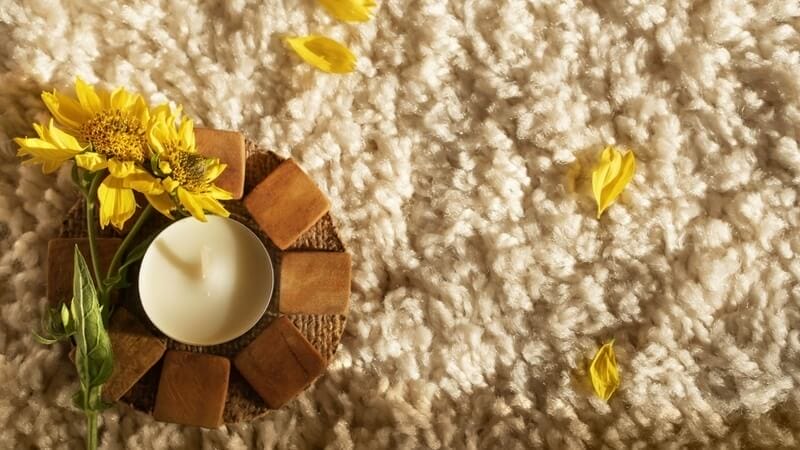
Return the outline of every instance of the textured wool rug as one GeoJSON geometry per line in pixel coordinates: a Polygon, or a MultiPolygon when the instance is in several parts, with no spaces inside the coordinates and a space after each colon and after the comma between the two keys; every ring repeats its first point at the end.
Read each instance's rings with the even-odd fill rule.
{"type": "Polygon", "coordinates": [[[298,160],[331,198],[341,232],[354,257],[352,313],[339,353],[326,375],[290,405],[260,421],[207,430],[159,423],[125,406],[104,412],[100,444],[105,448],[503,448],[800,447],[800,205],[800,4],[795,0],[636,1],[382,0],[372,21],[359,26],[337,23],[312,0],[212,1],[0,0],[0,285],[0,448],[80,448],[85,421],[69,404],[76,380],[63,348],[42,347],[30,337],[45,308],[43,278],[46,246],[75,197],[66,172],[46,177],[35,167],[19,166],[10,138],[32,133],[30,122],[47,118],[38,95],[43,89],[69,89],[74,77],[140,91],[153,103],[172,99],[205,126],[241,130],[258,143],[298,160]],[[636,151],[639,171],[619,202],[597,221],[587,176],[600,148],[611,143],[636,151]],[[346,76],[325,75],[304,64],[281,43],[284,35],[320,33],[345,41],[360,55],[357,73],[346,76]],[[586,365],[600,344],[614,337],[623,384],[608,404],[593,396],[586,365]]]}

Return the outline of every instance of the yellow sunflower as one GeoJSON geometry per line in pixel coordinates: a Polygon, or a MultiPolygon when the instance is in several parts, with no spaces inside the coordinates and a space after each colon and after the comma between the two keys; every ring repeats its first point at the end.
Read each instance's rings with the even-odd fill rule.
{"type": "Polygon", "coordinates": [[[230,200],[233,194],[216,186],[214,182],[227,166],[217,159],[207,158],[197,152],[192,119],[184,117],[179,119],[180,113],[174,114],[165,105],[155,110],[148,137],[153,154],[151,161],[151,169],[162,178],[161,183],[165,191],[155,194],[146,194],[147,199],[159,212],[171,218],[171,212],[179,205],[200,221],[206,221],[205,212],[227,217],[229,213],[218,200],[230,200]]]}
{"type": "Polygon", "coordinates": [[[34,125],[39,138],[22,138],[15,141],[20,147],[19,156],[31,156],[29,161],[42,164],[43,171],[52,172],[68,159],[74,159],[78,166],[90,172],[108,169],[110,174],[104,178],[97,191],[100,208],[100,223],[103,228],[110,223],[117,228],[122,228],[125,222],[134,214],[136,207],[134,190],[150,195],[159,195],[163,189],[157,179],[140,166],[150,158],[147,135],[150,118],[150,109],[142,96],[119,88],[111,92],[96,89],[79,78],[75,82],[76,99],[58,92],[44,92],[41,97],[55,120],[64,130],[57,128],[51,120],[48,129],[41,125],[34,125]]]}

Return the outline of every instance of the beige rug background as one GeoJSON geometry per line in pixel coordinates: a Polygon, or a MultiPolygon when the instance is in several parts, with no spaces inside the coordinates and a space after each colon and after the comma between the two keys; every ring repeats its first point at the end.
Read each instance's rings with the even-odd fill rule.
{"type": "Polygon", "coordinates": [[[30,121],[45,119],[39,91],[70,86],[74,77],[141,90],[153,103],[171,98],[205,126],[242,130],[260,143],[300,162],[333,200],[333,211],[354,257],[353,309],[342,347],[328,374],[291,405],[258,422],[206,430],[162,424],[120,405],[105,413],[101,436],[103,448],[513,448],[800,447],[800,206],[800,4],[796,1],[453,0],[380,1],[375,20],[358,27],[335,22],[311,0],[221,1],[90,1],[0,0],[0,313],[0,448],[80,448],[84,431],[82,416],[68,407],[75,380],[63,350],[38,346],[30,335],[44,308],[43,268],[46,245],[75,196],[65,172],[53,177],[19,165],[9,138],[31,132],[30,121]],[[640,161],[637,175],[621,200],[598,223],[585,177],[598,150],[608,142],[634,148],[640,161]],[[304,65],[280,43],[285,34],[321,33],[343,40],[361,55],[356,75],[325,75],[304,65]],[[605,339],[616,338],[623,384],[608,405],[593,397],[585,375],[588,358],[605,339]]]}

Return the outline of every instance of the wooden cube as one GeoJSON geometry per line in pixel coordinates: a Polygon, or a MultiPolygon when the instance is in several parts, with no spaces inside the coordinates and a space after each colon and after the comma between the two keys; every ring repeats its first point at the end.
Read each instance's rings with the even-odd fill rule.
{"type": "Polygon", "coordinates": [[[198,152],[207,157],[216,158],[228,166],[216,180],[215,185],[232,193],[234,199],[241,199],[244,191],[246,151],[244,136],[238,132],[199,128],[195,128],[195,135],[198,152]]]}
{"type": "MultiPolygon", "coordinates": [[[[87,238],[58,238],[50,240],[48,245],[47,280],[47,298],[51,304],[58,304],[71,301],[73,288],[74,248],[77,244],[79,250],[84,257],[91,272],[92,265],[90,253],[89,242],[87,238]]],[[[121,240],[117,238],[98,238],[97,243],[100,262],[100,269],[104,274],[109,267],[114,255],[121,244],[121,240]]]]}
{"type": "Polygon", "coordinates": [[[279,317],[253,341],[237,355],[234,361],[235,366],[247,381],[271,408],[279,408],[305,389],[324,371],[326,362],[287,317],[279,317]]]}
{"type": "Polygon", "coordinates": [[[209,428],[217,428],[223,424],[223,413],[226,401],[230,371],[230,361],[222,356],[170,350],[165,356],[153,413],[155,420],[209,428]]]}
{"type": "Polygon", "coordinates": [[[104,385],[102,391],[104,400],[111,402],[119,400],[142,376],[160,360],[166,350],[166,345],[165,341],[154,336],[134,317],[125,308],[116,308],[108,330],[114,356],[114,364],[111,378],[104,385]]]}
{"type": "Polygon", "coordinates": [[[279,305],[280,312],[287,314],[346,314],[349,302],[351,274],[351,259],[349,253],[331,252],[289,252],[282,254],[281,265],[279,305]]]}
{"type": "Polygon", "coordinates": [[[287,160],[282,163],[248,194],[244,201],[247,209],[262,229],[280,249],[286,249],[325,214],[330,209],[330,203],[325,195],[299,166],[291,160],[287,160]]]}

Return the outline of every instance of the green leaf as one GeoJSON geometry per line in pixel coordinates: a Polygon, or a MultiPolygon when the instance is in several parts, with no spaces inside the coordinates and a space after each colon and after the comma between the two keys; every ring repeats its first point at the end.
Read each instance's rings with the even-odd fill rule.
{"type": "Polygon", "coordinates": [[[75,361],[82,390],[82,409],[89,410],[94,410],[94,405],[90,405],[88,392],[102,385],[111,375],[113,367],[113,358],[110,340],[103,323],[98,296],[88,267],[85,260],[76,245],[74,255],[73,299],[71,306],[71,313],[75,328],[76,353],[75,361]]]}

